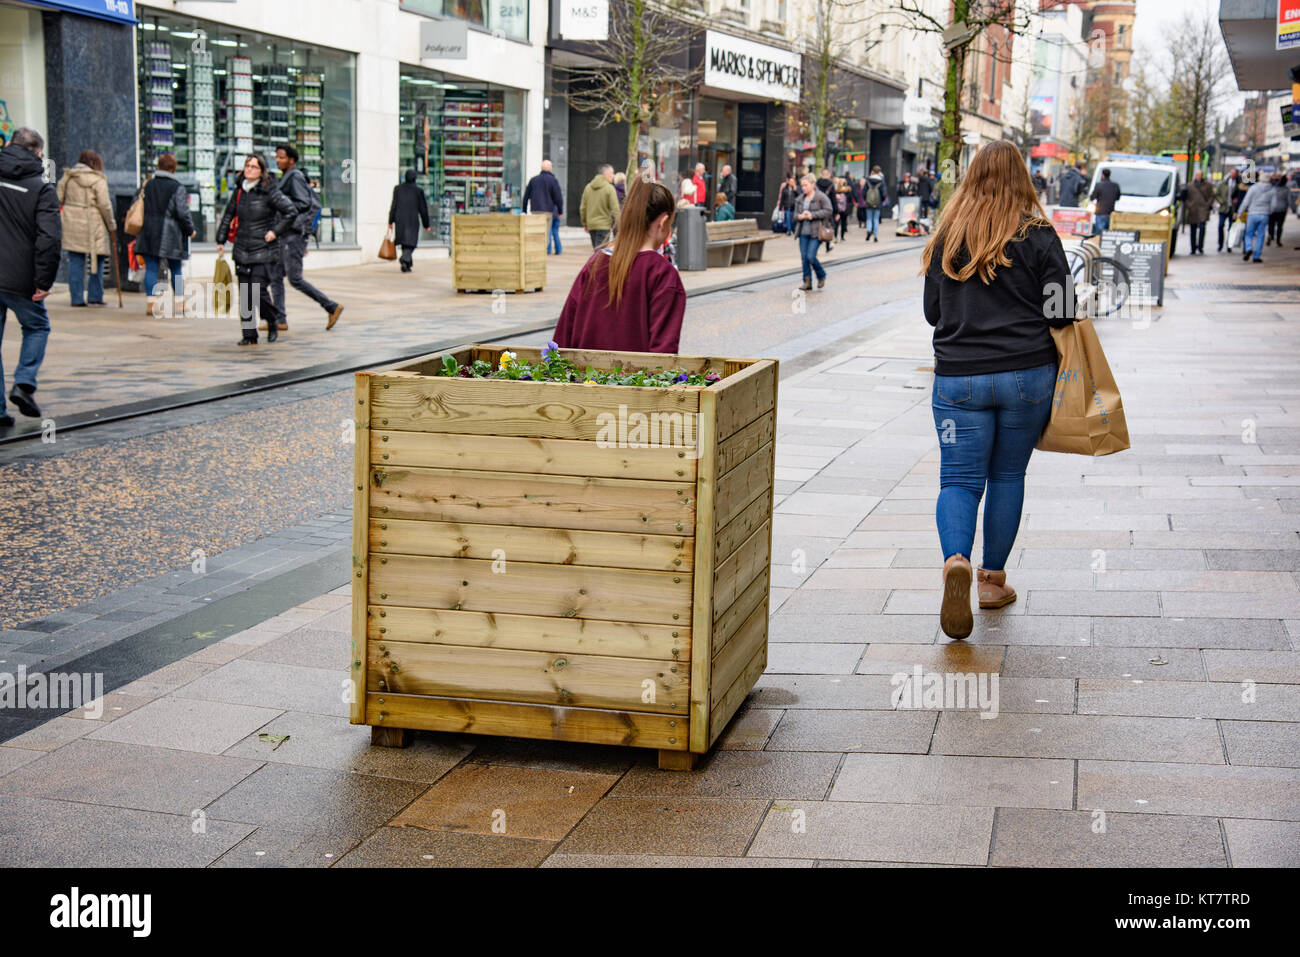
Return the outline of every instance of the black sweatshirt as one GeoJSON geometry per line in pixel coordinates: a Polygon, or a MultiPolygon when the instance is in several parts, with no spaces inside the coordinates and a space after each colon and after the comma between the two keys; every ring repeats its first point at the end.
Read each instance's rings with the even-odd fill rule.
{"type": "MultiPolygon", "coordinates": [[[[934,327],[935,374],[947,376],[979,375],[1030,368],[1057,361],[1057,351],[1048,326],[1065,327],[1075,320],[1074,288],[1061,243],[1051,226],[1030,227],[1025,238],[1009,242],[1005,251],[1013,265],[998,267],[993,281],[986,285],[977,274],[963,283],[953,280],[942,272],[942,245],[937,243],[924,286],[924,311],[927,322],[934,327]]],[[[965,259],[958,256],[958,267],[965,259]]]]}

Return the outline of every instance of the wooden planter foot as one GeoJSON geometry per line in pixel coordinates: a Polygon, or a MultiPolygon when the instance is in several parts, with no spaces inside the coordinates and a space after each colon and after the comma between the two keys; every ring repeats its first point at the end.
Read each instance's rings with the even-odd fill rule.
{"type": "Polygon", "coordinates": [[[689,751],[669,750],[659,749],[658,754],[658,766],[660,770],[692,771],[700,755],[689,751]]]}
{"type": "Polygon", "coordinates": [[[402,748],[409,746],[413,739],[412,734],[408,729],[402,728],[372,726],[372,735],[371,742],[372,746],[402,748]]]}

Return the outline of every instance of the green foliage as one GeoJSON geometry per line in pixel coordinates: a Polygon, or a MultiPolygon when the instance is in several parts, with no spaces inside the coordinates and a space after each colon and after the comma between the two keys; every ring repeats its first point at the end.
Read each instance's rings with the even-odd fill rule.
{"type": "Polygon", "coordinates": [[[722,379],[718,373],[689,373],[680,368],[626,369],[620,366],[612,370],[600,370],[588,365],[582,370],[560,354],[558,348],[548,347],[542,351],[542,360],[536,363],[521,362],[510,351],[502,352],[500,365],[495,370],[490,362],[480,359],[468,365],[461,365],[450,355],[444,355],[437,376],[484,379],[572,383],[591,385],[619,385],[663,388],[680,385],[706,387],[722,379]]]}

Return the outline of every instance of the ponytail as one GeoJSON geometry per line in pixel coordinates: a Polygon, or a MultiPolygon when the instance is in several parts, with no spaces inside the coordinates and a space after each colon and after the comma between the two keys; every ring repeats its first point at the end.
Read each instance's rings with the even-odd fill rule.
{"type": "Polygon", "coordinates": [[[599,270],[601,260],[607,260],[606,274],[610,307],[620,307],[626,282],[636,256],[642,249],[651,224],[660,216],[666,214],[672,215],[676,205],[672,192],[661,183],[647,180],[638,174],[631,182],[618,221],[618,230],[613,242],[611,255],[599,257],[595,269],[599,270]]]}

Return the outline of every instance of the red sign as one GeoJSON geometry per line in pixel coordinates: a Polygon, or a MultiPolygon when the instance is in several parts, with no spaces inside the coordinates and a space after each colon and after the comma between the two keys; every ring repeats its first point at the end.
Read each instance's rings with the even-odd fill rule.
{"type": "Polygon", "coordinates": [[[1052,211],[1052,225],[1059,236],[1074,236],[1080,234],[1086,234],[1091,232],[1091,215],[1087,209],[1071,207],[1058,207],[1052,211]]]}
{"type": "Polygon", "coordinates": [[[1031,158],[1052,158],[1063,159],[1067,156],[1068,151],[1064,145],[1052,142],[1047,142],[1036,145],[1031,148],[1031,158]]]}

